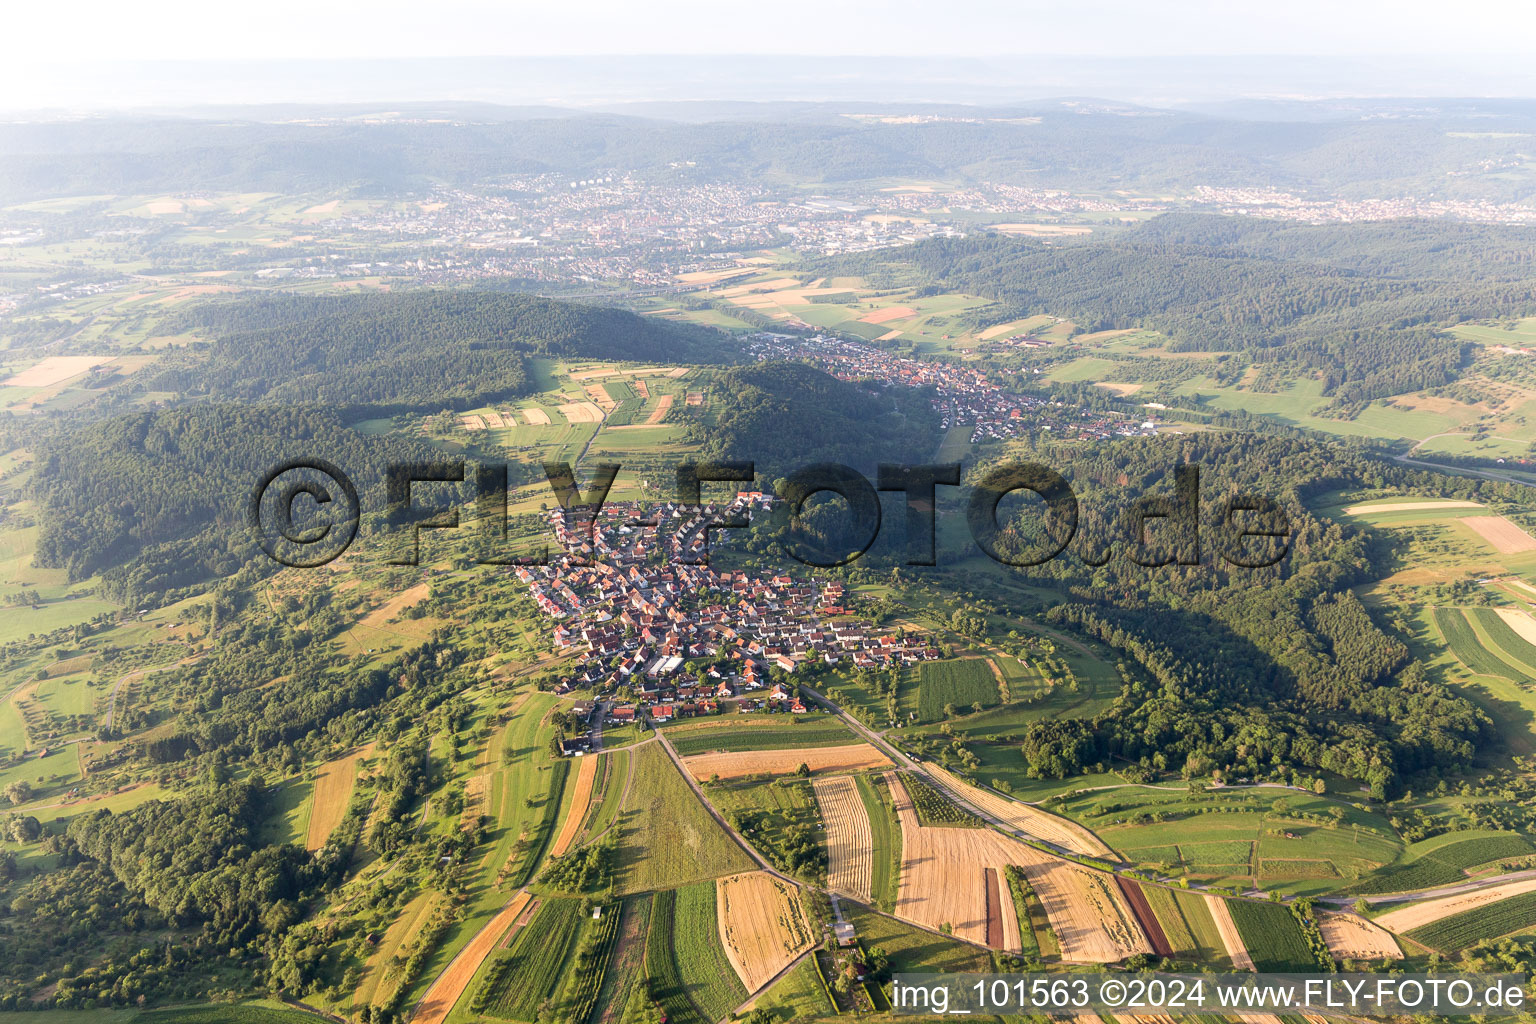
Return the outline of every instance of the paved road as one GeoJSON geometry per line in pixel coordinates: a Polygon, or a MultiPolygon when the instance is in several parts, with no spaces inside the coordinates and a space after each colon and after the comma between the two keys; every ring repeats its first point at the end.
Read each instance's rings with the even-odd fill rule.
{"type": "Polygon", "coordinates": [[[832,712],[857,733],[892,759],[898,766],[917,773],[931,785],[945,793],[951,800],[972,814],[1013,837],[1026,840],[1034,845],[1044,847],[1060,856],[1076,859],[1079,855],[1050,841],[1039,838],[997,818],[969,801],[964,794],[953,789],[942,779],[928,772],[923,765],[888,742],[879,734],[813,689],[802,684],[802,689],[821,705],[832,712]]]}
{"type": "MultiPolygon", "coordinates": [[[[1527,869],[1470,881],[1440,888],[1404,893],[1395,893],[1361,897],[1371,906],[1413,902],[1471,892],[1515,881],[1536,877],[1536,869],[1527,869]]],[[[1320,902],[1351,905],[1357,900],[1353,897],[1321,897],[1320,902]]]]}

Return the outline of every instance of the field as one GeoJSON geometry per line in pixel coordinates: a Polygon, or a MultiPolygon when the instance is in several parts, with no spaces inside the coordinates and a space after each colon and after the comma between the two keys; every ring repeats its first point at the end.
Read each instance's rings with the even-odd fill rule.
{"type": "Polygon", "coordinates": [[[1317,917],[1320,930],[1332,954],[1339,959],[1402,959],[1401,949],[1391,935],[1379,926],[1353,914],[1318,912],[1317,917]]]}
{"type": "MultiPolygon", "coordinates": [[[[1174,890],[1162,886],[1142,885],[1141,889],[1148,909],[1156,920],[1171,955],[1192,959],[1204,959],[1204,951],[1197,942],[1190,924],[1174,890]]],[[[1218,936],[1213,951],[1221,951],[1218,936]]]]}
{"type": "Polygon", "coordinates": [[[617,822],[618,852],[615,880],[619,893],[638,892],[751,869],[750,859],[715,822],[658,743],[651,742],[635,748],[630,798],[624,803],[617,822]]]}
{"type": "Polygon", "coordinates": [[[562,857],[568,852],[580,831],[586,818],[593,787],[601,759],[597,756],[589,755],[580,758],[571,803],[560,831],[550,849],[550,858],[562,857]]]}
{"type": "MultiPolygon", "coordinates": [[[[485,1000],[489,1015],[508,1020],[533,1021],[544,1001],[554,995],[566,978],[565,967],[584,924],[581,901],[572,899],[545,899],[528,925],[520,930],[509,950],[495,954],[485,1000]]],[[[423,1019],[419,1011],[414,1021],[423,1019]]]]}
{"type": "Polygon", "coordinates": [[[727,957],[748,993],[755,992],[813,944],[813,938],[801,906],[799,890],[763,871],[718,879],[715,900],[719,936],[727,957]]]}
{"type": "Polygon", "coordinates": [[[971,973],[988,972],[993,969],[991,958],[985,951],[932,933],[913,928],[893,918],[881,915],[854,904],[844,904],[844,914],[854,925],[862,945],[867,949],[879,947],[887,953],[892,972],[935,973],[971,973]]]}
{"type": "Polygon", "coordinates": [[[373,748],[369,745],[342,758],[331,761],[322,766],[315,784],[313,805],[308,823],[306,848],[311,851],[320,849],[343,818],[350,802],[360,762],[370,756],[373,748]]]}
{"type": "Polygon", "coordinates": [[[982,944],[987,941],[987,867],[1000,871],[1010,864],[1022,867],[1039,898],[1060,945],[1062,958],[1074,962],[1108,964],[1150,949],[1113,882],[1113,877],[1051,856],[987,828],[926,827],[921,824],[900,778],[887,772],[901,830],[903,851],[896,916],[982,944]]]}
{"type": "Polygon", "coordinates": [[[1388,912],[1375,919],[1375,923],[1391,931],[1401,934],[1411,934],[1419,929],[1451,917],[1481,912],[1506,900],[1536,892],[1536,879],[1523,879],[1518,881],[1438,898],[1388,912]]]}
{"type": "Polygon", "coordinates": [[[945,708],[951,705],[960,710],[969,710],[975,703],[987,708],[1000,702],[999,679],[986,658],[970,658],[961,660],[922,662],[918,668],[919,687],[918,716],[921,722],[937,722],[946,719],[945,708]]]}
{"type": "Polygon", "coordinates": [[[1131,879],[1118,875],[1115,880],[1152,948],[1153,952],[1160,956],[1172,956],[1174,951],[1141,886],[1131,879]]]}
{"type": "Polygon", "coordinates": [[[875,905],[886,911],[892,911],[897,900],[902,850],[900,829],[891,806],[887,788],[878,788],[872,776],[858,775],[854,780],[870,826],[872,851],[872,860],[870,884],[871,897],[875,905]]]}
{"type": "Polygon", "coordinates": [[[1228,909],[1254,967],[1261,972],[1307,971],[1316,969],[1316,960],[1307,944],[1301,927],[1289,909],[1282,904],[1249,900],[1230,900],[1228,909]]]}
{"type": "Polygon", "coordinates": [[[1536,852],[1536,847],[1523,837],[1512,833],[1485,832],[1472,835],[1454,832],[1408,846],[1397,863],[1351,887],[1351,893],[1370,894],[1404,892],[1457,883],[1466,879],[1466,869],[1508,858],[1524,857],[1536,852]]]}
{"type": "Polygon", "coordinates": [[[513,897],[496,917],[471,940],[436,978],[418,1006],[413,1019],[414,1024],[442,1024],[465,991],[493,949],[528,906],[531,898],[525,891],[513,897]]]}
{"type": "Polygon", "coordinates": [[[1204,894],[1203,899],[1207,911],[1215,927],[1221,943],[1234,970],[1251,971],[1256,969],[1255,962],[1249,952],[1231,909],[1234,902],[1211,894],[1204,894]]]}
{"type": "Polygon", "coordinates": [[[1073,852],[1089,856],[1115,858],[1114,852],[1089,829],[1069,820],[971,784],[937,765],[931,765],[928,770],[941,780],[949,790],[957,793],[982,812],[1015,829],[1073,852]]]}
{"type": "Polygon", "coordinates": [[[769,1015],[773,1024],[787,1024],[792,1021],[825,1018],[835,1015],[836,1011],[829,1001],[813,960],[806,959],[786,975],[781,981],[752,1001],[749,1008],[760,1010],[769,1015]]]}
{"type": "Polygon", "coordinates": [[[1235,787],[1193,795],[1186,788],[1120,787],[1091,792],[1085,791],[1046,801],[1047,807],[1080,822],[1128,860],[1166,873],[1219,884],[1256,885],[1299,895],[1315,895],[1340,889],[1346,880],[1365,877],[1398,858],[1403,847],[1390,824],[1381,814],[1308,793],[1284,792],[1285,811],[1275,810],[1276,792],[1235,787]],[[1344,817],[1334,821],[1335,807],[1344,817]]]}
{"type": "Polygon", "coordinates": [[[714,752],[729,752],[850,745],[859,738],[831,714],[812,713],[804,715],[747,716],[737,715],[682,722],[662,727],[662,731],[681,757],[714,752]]]}
{"type": "Polygon", "coordinates": [[[813,786],[826,826],[826,842],[828,858],[827,881],[829,889],[866,902],[871,902],[873,855],[870,820],[854,778],[846,776],[814,779],[813,786]]]}
{"type": "Polygon", "coordinates": [[[1455,954],[1481,941],[1531,929],[1536,923],[1536,892],[1528,891],[1491,904],[1445,917],[1435,922],[1406,932],[1407,936],[1415,941],[1444,953],[1455,954]]]}
{"type": "Polygon", "coordinates": [[[1484,540],[1500,554],[1507,554],[1525,552],[1536,550],[1536,540],[1514,523],[1501,516],[1470,516],[1462,519],[1461,523],[1470,529],[1484,540]]]}
{"type": "Polygon", "coordinates": [[[703,781],[717,775],[724,780],[764,774],[792,774],[805,764],[812,772],[850,771],[890,767],[890,760],[869,743],[854,743],[846,746],[831,746],[777,750],[767,749],[740,752],[701,754],[683,758],[682,763],[694,778],[703,781]]]}
{"type": "Polygon", "coordinates": [[[711,1022],[728,1017],[748,996],[721,943],[714,882],[703,882],[656,895],[646,956],[647,971],[658,984],[657,998],[673,1021],[673,1007],[686,1004],[685,1016],[711,1022]]]}
{"type": "Polygon", "coordinates": [[[1435,623],[1454,654],[1470,671],[1479,674],[1499,676],[1510,679],[1520,679],[1523,675],[1489,651],[1478,639],[1463,609],[1451,607],[1436,607],[1433,614],[1435,623]]]}
{"type": "MultiPolygon", "coordinates": [[[[923,825],[939,827],[984,828],[985,821],[957,805],[924,778],[914,773],[906,773],[900,777],[899,784],[903,789],[915,812],[917,820],[923,825]]],[[[887,774],[886,778],[888,785],[893,777],[887,774]]]]}

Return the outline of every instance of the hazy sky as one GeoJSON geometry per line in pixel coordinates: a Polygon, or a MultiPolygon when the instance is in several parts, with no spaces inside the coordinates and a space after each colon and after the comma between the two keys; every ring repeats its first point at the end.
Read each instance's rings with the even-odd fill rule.
{"type": "Polygon", "coordinates": [[[111,59],[326,58],[499,55],[766,53],[817,55],[944,55],[1060,53],[1094,55],[1207,54],[1419,54],[1529,51],[1536,61],[1536,4],[1528,0],[1256,0],[841,0],[771,0],[762,4],[725,0],[592,0],[488,2],[484,0],[264,0],[254,5],[198,0],[42,0],[13,0],[5,8],[6,64],[49,65],[111,59]]]}

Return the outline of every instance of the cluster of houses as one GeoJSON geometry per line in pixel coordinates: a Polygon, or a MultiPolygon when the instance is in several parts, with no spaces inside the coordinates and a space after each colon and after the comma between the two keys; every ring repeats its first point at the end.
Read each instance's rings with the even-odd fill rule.
{"type": "MultiPolygon", "coordinates": [[[[874,668],[936,658],[939,652],[926,639],[883,630],[850,615],[844,586],[836,581],[798,580],[786,574],[756,575],[743,571],[717,571],[706,564],[709,539],[720,537],[711,525],[749,522],[752,511],[771,507],[772,497],[744,491],[727,503],[702,505],[617,503],[603,507],[596,517],[558,509],[551,513],[551,526],[566,555],[545,565],[523,565],[515,570],[541,611],[553,620],[556,648],[581,654],[575,673],[559,683],[562,690],[589,689],[601,695],[627,689],[654,721],[718,712],[726,700],[739,710],[806,710],[782,679],[809,663],[874,668]]],[[[607,713],[616,724],[626,721],[621,705],[607,713]]]]}
{"type": "Polygon", "coordinates": [[[933,405],[944,431],[954,424],[973,424],[971,442],[1008,439],[1033,431],[1048,431],[1059,437],[1088,440],[1156,433],[1155,422],[1133,420],[1113,411],[1093,410],[1036,396],[1015,394],[999,387],[974,367],[897,356],[865,344],[824,335],[806,337],[761,331],[748,338],[749,351],[759,360],[795,360],[808,362],[842,380],[876,382],[884,386],[925,387],[934,389],[933,405]]]}

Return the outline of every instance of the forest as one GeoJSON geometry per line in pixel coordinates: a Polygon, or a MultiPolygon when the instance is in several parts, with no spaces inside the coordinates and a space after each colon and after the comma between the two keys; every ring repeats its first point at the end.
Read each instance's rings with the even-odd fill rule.
{"type": "MultiPolygon", "coordinates": [[[[1109,757],[1193,776],[1219,769],[1245,776],[1262,775],[1279,765],[1297,771],[1322,769],[1363,782],[1380,798],[1396,792],[1405,778],[1421,773],[1439,776],[1466,770],[1496,733],[1489,718],[1466,698],[1430,681],[1399,638],[1380,626],[1350,588],[1379,576],[1387,548],[1369,529],[1321,519],[1307,509],[1315,497],[1334,489],[1380,487],[1486,500],[1518,497],[1517,485],[1431,475],[1394,466],[1340,444],[1291,437],[1211,432],[1094,446],[1042,446],[1014,454],[1050,465],[1069,479],[1079,499],[1080,529],[1067,554],[1033,568],[1012,570],[1061,592],[1064,599],[1046,612],[1047,621],[1085,634],[1122,653],[1131,669],[1125,694],[1083,729],[1054,722],[1035,723],[1025,740],[1025,757],[1045,775],[1074,775],[1109,757]],[[1224,497],[1238,494],[1270,496],[1283,514],[1286,554],[1269,567],[1246,569],[1221,557],[1235,540],[1222,532],[1224,497]],[[1173,520],[1149,520],[1147,544],[1131,558],[1135,527],[1126,515],[1140,498],[1173,493],[1172,466],[1200,466],[1198,532],[1186,532],[1173,520]],[[1174,556],[1190,564],[1147,565],[1174,556]]],[[[1042,534],[1037,511],[1027,507],[1006,524],[1004,551],[1024,550],[1042,534]]]]}
{"type": "Polygon", "coordinates": [[[980,294],[998,302],[997,322],[1040,313],[1067,316],[1087,332],[1144,326],[1170,336],[1170,352],[1245,352],[1253,361],[1283,364],[1300,372],[1324,371],[1324,393],[1342,407],[1451,382],[1470,361],[1470,345],[1441,333],[1439,329],[1468,319],[1536,313],[1536,284],[1531,273],[1536,231],[1498,231],[1465,224],[1375,224],[1360,237],[1337,226],[1282,226],[1197,214],[1168,214],[1119,235],[1052,243],[991,236],[933,240],[861,258],[856,264],[875,281],[926,281],[943,288],[980,294]]]}
{"type": "Polygon", "coordinates": [[[710,329],[639,316],[619,309],[572,304],[528,296],[488,292],[423,291],[326,298],[275,294],[200,304],[170,321],[165,330],[214,338],[206,350],[197,345],[179,364],[155,369],[148,388],[222,400],[326,405],[335,408],[369,406],[374,416],[408,410],[456,409],[530,393],[534,389],[527,360],[539,356],[616,360],[718,362],[731,359],[720,335],[710,329]]]}

